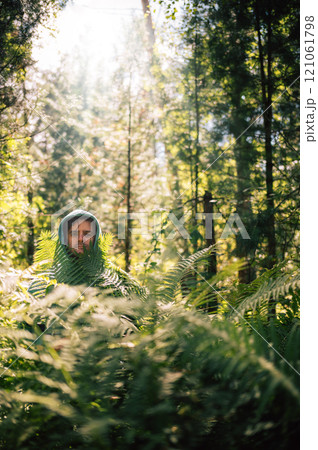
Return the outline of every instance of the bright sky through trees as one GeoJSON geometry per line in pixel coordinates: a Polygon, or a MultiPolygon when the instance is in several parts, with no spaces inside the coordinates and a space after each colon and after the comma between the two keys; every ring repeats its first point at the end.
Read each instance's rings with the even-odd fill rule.
{"type": "Polygon", "coordinates": [[[77,51],[86,58],[91,70],[96,70],[98,62],[103,62],[103,71],[110,73],[113,56],[120,55],[123,42],[123,37],[125,28],[134,16],[139,18],[142,14],[141,0],[73,0],[68,3],[66,7],[52,23],[52,30],[40,28],[41,37],[33,51],[33,56],[40,70],[53,69],[58,65],[61,55],[77,51]]]}

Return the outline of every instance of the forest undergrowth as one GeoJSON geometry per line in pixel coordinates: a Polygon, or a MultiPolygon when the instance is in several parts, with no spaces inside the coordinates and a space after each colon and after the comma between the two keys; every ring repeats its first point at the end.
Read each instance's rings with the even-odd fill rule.
{"type": "Polygon", "coordinates": [[[1,275],[2,286],[1,307],[1,399],[0,446],[7,449],[64,448],[115,449],[139,448],[146,449],[196,449],[201,448],[232,449],[262,449],[274,444],[277,449],[292,449],[298,439],[299,391],[299,281],[298,274],[282,265],[266,272],[247,286],[225,283],[221,276],[202,283],[194,282],[194,273],[203,273],[211,247],[182,260],[149,289],[146,297],[131,292],[121,297],[111,295],[113,288],[101,287],[73,286],[57,283],[52,291],[40,299],[32,296],[27,290],[33,268],[23,272],[11,270],[11,277],[1,275]],[[206,292],[222,292],[217,309],[212,314],[208,307],[211,297],[206,292]],[[199,296],[200,304],[196,306],[194,300],[199,296]],[[271,315],[274,303],[275,315],[271,315]]]}

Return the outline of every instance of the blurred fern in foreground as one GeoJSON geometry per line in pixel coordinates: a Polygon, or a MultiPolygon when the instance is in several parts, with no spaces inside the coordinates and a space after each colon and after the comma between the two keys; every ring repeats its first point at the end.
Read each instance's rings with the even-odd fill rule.
{"type": "Polygon", "coordinates": [[[0,401],[1,405],[0,434],[0,448],[13,449],[60,448],[115,449],[195,449],[204,448],[227,449],[266,449],[271,445],[278,449],[290,449],[297,443],[299,420],[299,290],[296,281],[287,286],[285,275],[276,273],[274,286],[270,280],[274,274],[269,274],[249,289],[240,286],[224,290],[222,302],[233,305],[211,316],[195,310],[190,301],[195,300],[195,289],[188,289],[186,294],[178,288],[191,266],[209,254],[207,250],[162,276],[160,287],[145,300],[136,294],[115,298],[99,287],[84,288],[71,286],[60,286],[39,301],[27,295],[22,279],[16,288],[3,289],[1,341],[2,348],[0,401]],[[263,320],[262,303],[268,301],[267,291],[276,297],[278,314],[274,321],[263,320]],[[36,324],[44,320],[48,331],[43,334],[36,324]]]}

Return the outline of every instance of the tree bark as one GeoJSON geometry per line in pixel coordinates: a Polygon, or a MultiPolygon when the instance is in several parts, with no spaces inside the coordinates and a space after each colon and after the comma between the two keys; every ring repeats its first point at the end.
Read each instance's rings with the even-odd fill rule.
{"type": "MultiPolygon", "coordinates": [[[[31,168],[28,163],[28,172],[29,178],[27,192],[28,205],[27,220],[27,225],[28,231],[27,236],[27,240],[26,257],[28,264],[32,265],[33,261],[35,248],[34,237],[34,223],[32,215],[33,191],[31,173],[31,168]]],[[[23,84],[23,96],[25,101],[27,101],[27,92],[25,82],[23,84]]],[[[28,148],[29,150],[34,140],[33,136],[26,145],[27,150],[28,148]]],[[[24,123],[27,124],[28,122],[28,117],[26,109],[24,112],[24,123]]]]}
{"type": "Polygon", "coordinates": [[[197,37],[197,30],[195,36],[194,61],[194,84],[195,116],[195,142],[194,165],[195,188],[194,203],[194,224],[195,230],[193,242],[194,251],[196,252],[198,249],[198,241],[196,233],[196,215],[198,211],[199,182],[199,171],[200,149],[200,110],[198,94],[199,92],[198,79],[199,75],[198,70],[197,42],[198,36],[197,37]]]}
{"type": "MultiPolygon", "coordinates": [[[[266,191],[267,213],[266,226],[265,230],[268,242],[268,254],[267,267],[270,268],[274,266],[276,262],[276,244],[275,225],[273,187],[273,153],[271,140],[272,136],[272,47],[272,9],[271,0],[268,1],[265,21],[267,34],[267,80],[265,73],[265,60],[263,52],[262,39],[260,21],[260,14],[258,0],[256,0],[256,20],[258,39],[259,59],[261,76],[262,94],[262,98],[264,110],[265,149],[266,169],[266,191]]],[[[268,303],[268,319],[270,320],[276,317],[276,303],[275,299],[270,299],[268,303]]]]}
{"type": "MultiPolygon", "coordinates": [[[[236,142],[234,152],[237,176],[236,199],[237,203],[236,210],[244,225],[251,239],[243,239],[240,233],[237,233],[236,238],[236,255],[245,261],[245,266],[239,270],[238,274],[240,283],[249,284],[255,277],[255,271],[252,266],[252,262],[254,258],[256,245],[253,237],[254,219],[254,215],[252,209],[250,194],[251,178],[250,168],[248,158],[249,158],[248,145],[243,135],[236,142]]],[[[239,125],[240,130],[245,127],[245,121],[238,119],[233,121],[239,125]]]]}
{"type": "Polygon", "coordinates": [[[263,50],[260,22],[260,14],[258,0],[256,0],[256,20],[258,40],[259,59],[261,79],[262,95],[262,100],[264,112],[263,116],[264,120],[265,144],[266,176],[266,193],[267,215],[265,231],[268,242],[268,258],[267,267],[270,268],[276,263],[276,247],[275,224],[274,208],[273,187],[273,152],[271,140],[272,136],[272,55],[272,48],[271,12],[271,1],[269,1],[266,21],[267,35],[267,79],[265,72],[265,60],[263,50]]]}
{"type": "Polygon", "coordinates": [[[132,111],[131,102],[131,81],[130,79],[129,89],[129,93],[128,116],[128,144],[127,161],[128,165],[127,180],[127,223],[125,241],[125,269],[127,273],[130,271],[131,251],[131,239],[130,224],[131,222],[129,216],[131,212],[131,172],[132,168],[131,149],[131,115],[132,111]]]}
{"type": "MultiPolygon", "coordinates": [[[[213,214],[213,204],[214,206],[212,195],[210,192],[206,191],[203,198],[204,204],[204,213],[209,214],[213,214]]],[[[209,278],[217,273],[217,261],[216,254],[212,253],[209,258],[208,275],[209,278]]],[[[207,238],[207,246],[215,245],[216,241],[215,237],[215,233],[213,217],[212,215],[212,223],[211,238],[207,238]]]]}
{"type": "Polygon", "coordinates": [[[148,51],[152,59],[153,53],[153,49],[155,42],[155,37],[150,8],[149,0],[141,0],[142,6],[143,11],[146,23],[146,27],[148,36],[148,41],[149,45],[148,47],[148,51]]]}
{"type": "MultiPolygon", "coordinates": [[[[34,264],[33,263],[34,253],[35,249],[34,240],[34,223],[31,212],[28,212],[27,221],[28,232],[27,245],[27,260],[30,265],[34,264]]],[[[28,187],[28,191],[27,195],[28,201],[28,206],[31,210],[32,206],[33,198],[33,190],[30,182],[28,187]]],[[[29,168],[28,172],[31,173],[31,171],[29,168]]]]}

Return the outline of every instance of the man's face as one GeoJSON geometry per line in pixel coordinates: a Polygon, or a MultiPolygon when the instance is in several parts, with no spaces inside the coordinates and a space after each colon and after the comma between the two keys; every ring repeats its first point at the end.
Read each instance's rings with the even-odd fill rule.
{"type": "Polygon", "coordinates": [[[86,220],[79,219],[72,224],[70,229],[68,232],[68,245],[72,252],[79,253],[84,253],[84,245],[88,250],[90,243],[94,244],[95,237],[96,233],[96,226],[95,222],[91,222],[86,220]]]}

